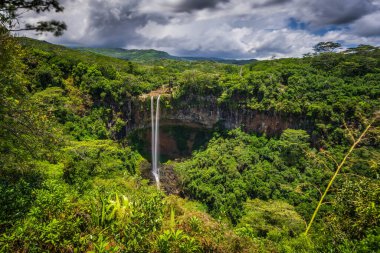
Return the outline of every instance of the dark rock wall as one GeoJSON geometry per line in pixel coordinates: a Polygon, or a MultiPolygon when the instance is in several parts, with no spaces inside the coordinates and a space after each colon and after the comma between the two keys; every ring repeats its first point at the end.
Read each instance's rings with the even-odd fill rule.
{"type": "MultiPolygon", "coordinates": [[[[194,96],[183,97],[182,99],[173,99],[169,96],[162,96],[160,106],[160,125],[180,125],[197,128],[205,128],[210,129],[214,128],[229,129],[240,127],[244,130],[250,132],[254,132],[271,136],[280,135],[282,131],[288,128],[311,130],[312,125],[307,118],[298,115],[284,114],[278,113],[271,111],[257,111],[244,108],[233,108],[227,105],[219,105],[216,98],[211,96],[198,97],[194,96]]],[[[150,97],[137,99],[131,102],[131,106],[128,115],[127,133],[134,129],[149,128],[151,123],[150,104],[150,97]]]]}

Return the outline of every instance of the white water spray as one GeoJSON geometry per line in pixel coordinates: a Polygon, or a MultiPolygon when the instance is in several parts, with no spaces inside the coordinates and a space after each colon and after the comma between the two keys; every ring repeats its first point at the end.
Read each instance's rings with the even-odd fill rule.
{"type": "Polygon", "coordinates": [[[152,172],[154,176],[157,186],[157,188],[160,188],[160,180],[159,161],[159,111],[160,113],[159,105],[160,97],[159,95],[157,99],[156,110],[156,114],[154,111],[154,98],[155,97],[151,96],[151,116],[152,138],[152,147],[151,145],[152,153],[152,172]]]}

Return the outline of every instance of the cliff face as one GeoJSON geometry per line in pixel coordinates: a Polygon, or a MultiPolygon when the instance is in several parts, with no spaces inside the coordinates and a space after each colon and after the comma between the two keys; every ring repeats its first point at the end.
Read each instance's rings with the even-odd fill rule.
{"type": "MultiPolygon", "coordinates": [[[[229,129],[240,127],[244,130],[250,132],[254,132],[271,136],[279,135],[284,130],[288,128],[299,129],[306,129],[310,128],[310,122],[304,117],[281,114],[270,111],[263,112],[246,109],[232,108],[226,105],[218,105],[216,97],[208,96],[201,97],[197,96],[190,96],[180,99],[173,99],[169,96],[162,96],[160,106],[160,126],[173,126],[177,125],[198,128],[210,129],[214,128],[229,129]]],[[[132,101],[128,119],[127,132],[136,129],[149,128],[151,123],[150,104],[150,97],[143,99],[138,99],[132,101]]]]}
{"type": "MultiPolygon", "coordinates": [[[[160,129],[159,133],[160,139],[159,148],[162,161],[190,156],[193,150],[198,149],[206,144],[212,136],[213,130],[222,129],[230,129],[241,127],[244,131],[265,134],[268,136],[279,136],[286,128],[311,130],[312,124],[305,118],[293,115],[285,115],[269,111],[265,112],[261,112],[247,109],[238,109],[223,105],[218,105],[216,97],[208,96],[190,96],[180,99],[174,99],[169,96],[161,96],[160,111],[160,129]]],[[[133,100],[125,109],[126,111],[124,114],[128,123],[126,129],[126,135],[132,134],[135,143],[139,143],[139,150],[149,161],[151,152],[151,115],[150,96],[133,100]]]]}

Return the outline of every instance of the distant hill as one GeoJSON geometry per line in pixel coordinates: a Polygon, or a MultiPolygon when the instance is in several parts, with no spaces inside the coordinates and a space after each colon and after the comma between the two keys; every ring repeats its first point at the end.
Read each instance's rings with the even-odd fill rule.
{"type": "Polygon", "coordinates": [[[125,60],[140,61],[147,61],[159,59],[177,59],[177,58],[168,54],[167,52],[154,50],[153,49],[145,50],[137,50],[135,49],[131,50],[127,50],[119,48],[90,48],[82,47],[80,48],[74,48],[74,49],[82,51],[95,53],[108,56],[125,60]]]}
{"type": "Polygon", "coordinates": [[[165,52],[154,50],[135,50],[113,49],[101,49],[101,50],[67,47],[53,44],[48,42],[25,37],[17,37],[18,42],[31,53],[47,58],[51,58],[60,59],[53,64],[74,66],[80,62],[90,65],[95,64],[104,68],[114,68],[121,72],[131,72],[131,69],[140,75],[151,75],[147,68],[155,72],[153,81],[146,77],[144,78],[154,85],[166,82],[166,74],[173,75],[178,72],[182,72],[189,69],[198,70],[207,73],[217,73],[226,71],[226,67],[231,70],[231,66],[237,74],[241,68],[233,65],[227,66],[225,64],[214,61],[207,61],[195,59],[188,60],[172,56],[165,52]],[[163,80],[157,81],[157,76],[163,80]],[[161,70],[162,74],[158,74],[161,70]]]}
{"type": "Polygon", "coordinates": [[[133,49],[129,50],[120,48],[90,48],[85,47],[81,48],[74,48],[77,50],[90,52],[112,57],[127,60],[142,62],[153,61],[161,59],[169,59],[185,61],[209,61],[230,64],[242,65],[250,63],[256,61],[256,59],[242,60],[231,59],[200,57],[181,57],[170,55],[169,53],[152,49],[145,50],[141,50],[133,49]]]}
{"type": "Polygon", "coordinates": [[[128,64],[125,60],[118,58],[105,55],[88,51],[80,51],[67,47],[60,45],[53,44],[45,41],[39,40],[34,39],[26,37],[18,37],[17,39],[22,46],[33,50],[38,51],[45,52],[42,54],[50,53],[53,55],[59,56],[67,61],[72,62],[85,62],[90,64],[101,63],[112,64],[113,66],[117,66],[121,68],[128,68],[128,64]]]}
{"type": "Polygon", "coordinates": [[[99,48],[77,47],[67,47],[50,43],[45,41],[42,41],[25,37],[19,37],[18,39],[22,45],[30,47],[37,48],[58,53],[71,54],[73,58],[77,57],[82,58],[86,58],[91,61],[91,59],[95,61],[100,60],[99,57],[109,57],[115,59],[110,61],[128,60],[143,63],[153,63],[158,60],[167,59],[172,60],[193,62],[202,61],[207,61],[211,62],[229,64],[242,65],[257,61],[256,59],[243,60],[227,59],[207,57],[181,57],[170,55],[169,53],[152,49],[144,50],[133,49],[129,50],[118,48],[99,48]],[[83,54],[74,53],[79,52],[83,54]]]}

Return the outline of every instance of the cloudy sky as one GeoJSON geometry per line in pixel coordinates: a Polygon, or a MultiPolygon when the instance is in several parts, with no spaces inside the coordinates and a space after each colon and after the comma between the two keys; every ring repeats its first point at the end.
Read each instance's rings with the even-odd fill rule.
{"type": "Polygon", "coordinates": [[[312,46],[321,41],[336,41],[347,47],[363,44],[380,45],[380,0],[193,0],[60,0],[65,8],[64,13],[52,13],[36,16],[29,14],[24,19],[29,22],[52,18],[66,22],[68,29],[62,37],[55,37],[48,34],[36,36],[32,32],[27,35],[54,43],[72,46],[111,47],[117,47],[129,49],[154,49],[166,51],[174,55],[183,56],[201,56],[243,59],[244,58],[296,57],[312,51],[312,46]]]}

